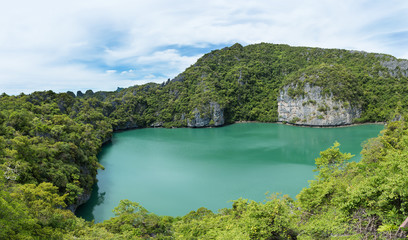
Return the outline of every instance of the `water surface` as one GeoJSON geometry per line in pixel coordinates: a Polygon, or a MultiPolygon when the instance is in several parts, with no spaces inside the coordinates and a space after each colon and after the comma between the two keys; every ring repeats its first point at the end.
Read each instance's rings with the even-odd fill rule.
{"type": "Polygon", "coordinates": [[[112,209],[117,206],[121,199],[128,199],[142,204],[146,209],[159,215],[181,216],[200,207],[205,207],[214,211],[231,205],[230,201],[241,197],[263,202],[266,192],[279,192],[295,198],[301,189],[308,186],[308,180],[313,179],[314,159],[319,156],[319,152],[328,148],[337,140],[341,145],[341,151],[355,154],[354,160],[358,161],[360,157],[361,145],[366,139],[376,137],[384,125],[364,125],[336,128],[306,128],[277,124],[245,123],[216,128],[192,129],[188,128],[172,129],[137,129],[114,134],[111,144],[105,146],[99,156],[100,162],[106,169],[98,171],[98,182],[95,186],[90,201],[77,210],[77,215],[89,220],[100,222],[113,216],[112,209]]]}

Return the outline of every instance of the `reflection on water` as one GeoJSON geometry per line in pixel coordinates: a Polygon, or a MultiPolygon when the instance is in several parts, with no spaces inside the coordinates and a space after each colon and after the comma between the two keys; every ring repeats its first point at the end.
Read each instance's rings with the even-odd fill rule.
{"type": "Polygon", "coordinates": [[[85,220],[90,221],[94,220],[95,218],[93,213],[96,206],[102,205],[105,199],[106,192],[99,193],[99,188],[98,184],[95,184],[92,191],[91,196],[89,200],[86,204],[79,206],[76,211],[75,214],[84,218],[85,220]]]}

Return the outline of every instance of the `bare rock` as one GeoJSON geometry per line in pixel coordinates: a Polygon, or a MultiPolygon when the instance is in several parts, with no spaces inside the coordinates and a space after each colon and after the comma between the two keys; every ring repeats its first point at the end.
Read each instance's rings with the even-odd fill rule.
{"type": "Polygon", "coordinates": [[[278,121],[283,122],[287,122],[298,125],[317,126],[334,126],[347,125],[353,123],[353,119],[361,117],[361,108],[359,107],[351,106],[349,102],[343,102],[334,100],[333,96],[322,96],[322,88],[318,86],[310,86],[309,84],[305,84],[304,90],[305,94],[304,96],[299,96],[295,98],[290,97],[288,93],[288,89],[294,86],[285,86],[278,97],[278,112],[279,116],[278,121]]]}
{"type": "Polygon", "coordinates": [[[195,108],[193,112],[195,118],[191,119],[187,119],[187,126],[190,127],[203,127],[216,126],[220,126],[224,125],[225,120],[224,119],[224,112],[223,110],[217,102],[210,102],[208,106],[204,109],[203,113],[201,113],[199,109],[195,108]]]}
{"type": "MultiPolygon", "coordinates": [[[[399,77],[400,75],[404,77],[407,77],[408,75],[408,60],[401,60],[395,59],[391,59],[387,61],[382,61],[380,62],[381,66],[382,66],[388,69],[388,73],[393,77],[399,77]]],[[[379,74],[381,76],[384,74],[380,71],[379,74]]]]}

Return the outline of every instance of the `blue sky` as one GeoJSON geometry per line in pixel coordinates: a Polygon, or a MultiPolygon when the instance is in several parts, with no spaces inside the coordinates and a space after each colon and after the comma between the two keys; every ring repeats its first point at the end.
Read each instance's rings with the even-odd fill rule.
{"type": "Polygon", "coordinates": [[[118,87],[125,87],[148,82],[162,82],[175,76],[193,63],[205,53],[239,42],[243,45],[263,42],[288,44],[294,46],[305,46],[329,48],[339,48],[391,54],[399,58],[408,58],[408,0],[345,0],[341,1],[319,0],[252,0],[208,0],[204,1],[192,0],[177,0],[173,1],[155,0],[146,1],[124,0],[107,1],[103,0],[73,0],[69,1],[39,0],[15,0],[3,3],[0,12],[0,92],[11,94],[28,93],[41,90],[53,90],[57,92],[84,90],[114,90],[118,87]]]}

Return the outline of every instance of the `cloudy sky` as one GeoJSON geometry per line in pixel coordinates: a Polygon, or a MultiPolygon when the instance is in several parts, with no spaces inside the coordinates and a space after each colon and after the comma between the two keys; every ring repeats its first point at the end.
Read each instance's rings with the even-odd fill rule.
{"type": "Polygon", "coordinates": [[[57,92],[83,90],[114,90],[118,87],[125,87],[148,82],[162,82],[177,75],[208,51],[229,46],[236,42],[246,45],[260,42],[281,43],[297,46],[352,49],[391,54],[399,58],[408,58],[408,0],[284,0],[176,0],[172,1],[156,0],[71,0],[67,1],[49,0],[14,0],[3,3],[0,12],[0,92],[11,94],[28,93],[39,90],[53,90],[57,92]]]}

